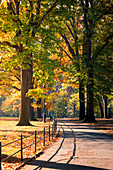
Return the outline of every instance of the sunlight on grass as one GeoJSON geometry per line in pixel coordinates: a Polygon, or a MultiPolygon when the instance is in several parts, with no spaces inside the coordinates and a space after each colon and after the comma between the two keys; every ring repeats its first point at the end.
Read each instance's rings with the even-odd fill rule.
{"type": "Polygon", "coordinates": [[[45,123],[36,121],[32,121],[31,124],[34,126],[16,126],[18,122],[19,121],[6,121],[0,120],[0,131],[29,131],[40,130],[41,126],[43,128],[45,126],[47,126],[51,123],[49,122],[45,123]]]}
{"type": "Polygon", "coordinates": [[[29,136],[30,134],[34,134],[35,130],[38,132],[39,131],[43,131],[43,127],[47,127],[46,128],[52,123],[49,121],[46,122],[48,123],[45,123],[37,121],[31,121],[31,122],[33,126],[16,126],[18,122],[19,121],[15,121],[11,120],[11,121],[0,120],[0,140],[2,143],[3,146],[5,144],[11,142],[15,140],[20,139],[21,133],[24,136],[29,136]]]}
{"type": "MultiPolygon", "coordinates": [[[[48,133],[48,127],[53,123],[49,121],[49,118],[46,123],[44,123],[40,121],[33,121],[29,122],[34,126],[16,126],[18,122],[18,120],[13,120],[12,118],[7,120],[3,119],[0,119],[0,139],[2,146],[9,143],[14,141],[18,139],[20,140],[9,145],[2,147],[2,159],[6,158],[7,156],[12,154],[17,151],[20,150],[21,146],[21,142],[20,137],[21,139],[21,134],[23,135],[23,147],[30,145],[30,144],[35,142],[35,129],[37,132],[37,136],[37,140],[41,138],[43,138],[43,133],[43,128],[46,127],[46,133],[48,133]],[[38,133],[41,131],[42,133],[38,133]],[[25,137],[27,137],[28,138],[24,138],[25,137]],[[27,136],[31,136],[29,137],[27,136]]],[[[2,168],[5,169],[9,168],[13,169],[14,164],[16,165],[14,166],[21,164],[21,154],[20,152],[18,153],[12,157],[9,158],[8,161],[3,162],[2,164],[2,168]],[[12,163],[13,161],[13,165],[12,163]]],[[[24,159],[27,159],[31,157],[35,154],[35,146],[33,145],[23,150],[23,155],[24,159]]],[[[39,141],[41,142],[37,143],[37,151],[43,148],[43,141],[39,141]]],[[[48,139],[45,139],[45,145],[47,145],[48,141],[48,139]]]]}

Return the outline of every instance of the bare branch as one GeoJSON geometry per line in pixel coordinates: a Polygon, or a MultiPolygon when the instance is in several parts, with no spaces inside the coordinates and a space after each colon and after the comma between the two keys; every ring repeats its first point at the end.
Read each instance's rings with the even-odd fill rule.
{"type": "Polygon", "coordinates": [[[33,19],[34,15],[32,11],[33,9],[33,2],[30,0],[29,0],[31,9],[31,15],[30,19],[31,17],[30,21],[31,25],[33,23],[33,19]]]}
{"type": "Polygon", "coordinates": [[[56,3],[59,1],[57,0],[56,0],[51,7],[47,10],[43,16],[40,21],[42,22],[46,17],[48,13],[50,13],[56,5],[56,3]]]}
{"type": "Polygon", "coordinates": [[[71,60],[73,61],[73,59],[62,47],[57,43],[61,49],[61,50],[65,52],[65,53],[70,59],[71,60]]]}
{"type": "Polygon", "coordinates": [[[75,24],[75,19],[73,15],[72,17],[73,23],[70,21],[74,31],[74,36],[75,44],[76,44],[77,39],[78,41],[78,36],[77,36],[75,24]]]}
{"type": "Polygon", "coordinates": [[[0,31],[4,33],[8,33],[7,32],[2,30],[2,28],[0,28],[0,31]]]}
{"type": "Polygon", "coordinates": [[[18,16],[19,14],[19,6],[20,2],[18,0],[14,0],[16,7],[16,12],[18,16]]]}
{"type": "Polygon", "coordinates": [[[19,49],[18,45],[11,44],[11,43],[6,41],[2,41],[1,43],[0,41],[0,45],[4,45],[2,44],[7,45],[10,47],[14,48],[18,50],[19,49]]]}
{"type": "Polygon", "coordinates": [[[19,78],[19,77],[15,76],[18,81],[22,80],[19,78]]]}
{"type": "MultiPolygon", "coordinates": [[[[19,91],[22,90],[20,89],[15,86],[11,86],[8,84],[5,85],[8,87],[10,87],[15,89],[19,91]]],[[[5,84],[0,84],[0,86],[4,85],[5,84]]]]}
{"type": "Polygon", "coordinates": [[[16,14],[14,10],[14,6],[13,2],[7,2],[8,8],[8,9],[11,13],[12,15],[12,12],[15,16],[16,14]]]}
{"type": "Polygon", "coordinates": [[[36,16],[38,16],[40,13],[40,9],[41,5],[40,7],[41,0],[38,0],[37,3],[38,8],[37,8],[36,12],[36,16]]]}
{"type": "Polygon", "coordinates": [[[21,90],[15,86],[13,86],[11,87],[15,89],[19,91],[21,90]]]}
{"type": "Polygon", "coordinates": [[[76,55],[68,40],[66,36],[61,33],[60,34],[65,41],[68,48],[73,57],[74,59],[76,55]]]}
{"type": "Polygon", "coordinates": [[[74,39],[74,35],[69,25],[66,23],[66,25],[72,36],[74,39]]]}
{"type": "MultiPolygon", "coordinates": [[[[113,5],[112,4],[110,8],[109,6],[109,9],[105,11],[100,15],[96,21],[99,21],[104,15],[108,14],[113,14],[113,12],[110,10],[112,10],[113,9],[113,5]],[[111,13],[109,12],[111,11],[111,13]]],[[[94,25],[96,23],[95,21],[94,25]]]]}
{"type": "Polygon", "coordinates": [[[95,59],[97,56],[98,58],[98,56],[102,51],[108,44],[110,39],[113,38],[113,34],[109,35],[106,39],[105,42],[101,47],[92,57],[92,59],[95,59]]]}

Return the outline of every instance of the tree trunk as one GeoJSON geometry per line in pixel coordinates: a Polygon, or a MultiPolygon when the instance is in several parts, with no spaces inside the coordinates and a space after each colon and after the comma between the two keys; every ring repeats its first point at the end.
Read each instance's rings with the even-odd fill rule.
{"type": "Polygon", "coordinates": [[[94,114],[94,110],[93,97],[94,99],[93,92],[93,88],[94,84],[93,79],[93,67],[91,63],[91,34],[90,36],[88,32],[87,32],[86,36],[87,42],[86,40],[87,46],[86,45],[87,51],[87,110],[84,122],[96,122],[95,119],[94,114]]]}
{"type": "Polygon", "coordinates": [[[85,117],[85,103],[84,90],[84,86],[82,82],[80,80],[79,82],[79,99],[80,107],[79,116],[79,120],[83,120],[85,117]]]}
{"type": "Polygon", "coordinates": [[[25,69],[21,69],[21,105],[19,119],[19,123],[16,125],[21,126],[27,126],[31,125],[29,122],[29,98],[27,97],[25,97],[27,92],[28,92],[29,86],[31,85],[28,85],[32,82],[29,80],[29,76],[31,71],[30,69],[23,70],[25,69]]]}
{"type": "Polygon", "coordinates": [[[93,25],[92,26],[92,22],[88,17],[88,12],[89,4],[87,0],[85,0],[84,7],[83,5],[84,13],[84,26],[85,30],[84,35],[85,43],[86,53],[87,69],[87,109],[86,116],[84,122],[95,122],[94,111],[93,96],[93,88],[94,84],[93,77],[93,66],[91,62],[92,62],[91,59],[91,41],[92,35],[91,28],[93,25]]]}
{"type": "Polygon", "coordinates": [[[93,73],[89,72],[87,75],[87,109],[86,116],[84,122],[90,122],[88,123],[93,122],[97,122],[95,121],[94,112],[93,97],[93,81],[92,83],[93,79],[92,81],[93,77],[93,73]]]}
{"type": "Polygon", "coordinates": [[[33,103],[33,99],[27,98],[29,99],[28,103],[29,101],[29,120],[31,121],[36,120],[35,116],[34,115],[34,110],[32,106],[31,107],[31,103],[33,103]]]}
{"type": "Polygon", "coordinates": [[[100,100],[99,101],[99,105],[101,114],[101,118],[104,118],[103,108],[100,100]]]}
{"type": "MultiPolygon", "coordinates": [[[[28,89],[33,89],[33,82],[32,77],[33,79],[33,73],[32,60],[32,54],[31,52],[30,59],[31,61],[29,73],[29,80],[28,89]]],[[[31,103],[33,103],[33,99],[32,98],[31,100],[29,96],[29,101],[28,100],[29,104],[29,120],[31,121],[35,120],[34,111],[33,106],[32,108],[31,103]]]]}
{"type": "Polygon", "coordinates": [[[108,118],[107,107],[107,96],[105,95],[103,95],[103,106],[104,118],[108,118]]]}
{"type": "Polygon", "coordinates": [[[112,118],[111,111],[112,108],[110,106],[108,109],[108,114],[109,112],[108,117],[111,118],[112,118]]]}
{"type": "Polygon", "coordinates": [[[75,102],[74,100],[73,109],[74,113],[73,117],[75,118],[76,117],[75,112],[76,114],[75,109],[75,102]]]}
{"type": "Polygon", "coordinates": [[[87,42],[86,40],[87,57],[87,110],[84,122],[95,122],[94,111],[93,96],[94,98],[93,93],[93,88],[94,84],[93,79],[93,65],[91,63],[91,35],[89,33],[88,28],[85,29],[87,29],[86,38],[87,42]]]}
{"type": "MultiPolygon", "coordinates": [[[[38,118],[42,118],[41,112],[41,108],[37,107],[36,117],[38,118]]],[[[39,98],[39,101],[38,99],[37,104],[41,104],[41,98],[39,98]]]]}

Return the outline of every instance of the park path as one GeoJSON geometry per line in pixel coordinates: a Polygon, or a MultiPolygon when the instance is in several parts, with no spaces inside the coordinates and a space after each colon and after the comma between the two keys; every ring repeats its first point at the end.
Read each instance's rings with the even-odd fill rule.
{"type": "Polygon", "coordinates": [[[113,139],[106,134],[101,131],[95,129],[88,125],[68,120],[59,120],[58,122],[60,125],[62,132],[62,134],[54,145],[49,148],[39,157],[35,160],[24,166],[22,169],[27,170],[38,170],[36,169],[45,170],[59,169],[66,170],[76,170],[88,169],[93,170],[93,169],[97,170],[102,169],[106,169],[113,170],[113,139]]]}

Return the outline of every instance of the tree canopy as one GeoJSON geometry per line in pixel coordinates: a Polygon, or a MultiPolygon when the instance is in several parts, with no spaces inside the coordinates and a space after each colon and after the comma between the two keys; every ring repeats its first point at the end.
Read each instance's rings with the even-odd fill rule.
{"type": "Polygon", "coordinates": [[[81,115],[84,111],[85,122],[91,122],[95,121],[94,112],[94,99],[98,96],[110,94],[112,91],[112,83],[113,79],[112,74],[112,69],[111,65],[113,61],[112,57],[113,27],[112,16],[113,12],[112,9],[113,5],[111,0],[98,1],[90,0],[73,1],[51,0],[52,1],[44,0],[5,0],[0,2],[0,48],[1,52],[0,57],[1,62],[0,67],[1,88],[3,93],[7,92],[7,95],[16,91],[20,92],[21,99],[20,120],[18,125],[30,125],[29,118],[33,119],[34,117],[33,109],[31,105],[34,97],[36,101],[40,98],[44,99],[46,91],[52,91],[57,79],[68,79],[62,72],[68,72],[70,84],[73,82],[77,84],[79,80],[79,98],[81,106],[81,115]],[[85,116],[85,95],[84,97],[85,88],[87,93],[87,111],[85,116]],[[61,74],[57,74],[57,70],[61,70],[61,74]]]}

